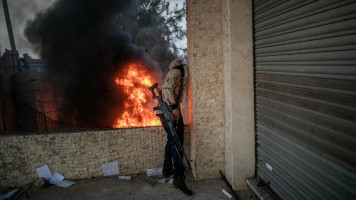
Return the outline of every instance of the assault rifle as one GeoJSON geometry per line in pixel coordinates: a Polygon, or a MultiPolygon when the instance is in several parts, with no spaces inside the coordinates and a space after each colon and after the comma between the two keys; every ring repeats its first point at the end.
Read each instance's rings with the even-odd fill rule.
{"type": "Polygon", "coordinates": [[[173,137],[175,142],[174,144],[176,152],[177,152],[178,156],[184,167],[185,168],[186,168],[183,160],[179,152],[182,152],[184,157],[185,158],[187,163],[190,170],[192,170],[190,163],[185,153],[182,145],[180,142],[178,137],[176,133],[176,127],[174,127],[174,124],[172,118],[171,119],[172,114],[172,110],[170,106],[165,102],[162,101],[162,98],[159,92],[156,93],[158,94],[157,96],[154,90],[155,88],[157,92],[158,86],[158,85],[156,82],[155,84],[148,88],[152,92],[153,98],[158,100],[159,104],[158,106],[153,108],[154,111],[159,110],[161,110],[171,134],[172,134],[173,137]]]}

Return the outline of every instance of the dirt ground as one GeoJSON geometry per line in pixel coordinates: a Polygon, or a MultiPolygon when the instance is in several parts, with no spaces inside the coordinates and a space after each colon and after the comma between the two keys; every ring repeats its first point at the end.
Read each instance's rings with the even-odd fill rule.
{"type": "MultiPolygon", "coordinates": [[[[71,180],[77,183],[67,188],[62,188],[55,185],[52,185],[46,188],[40,188],[33,186],[28,190],[28,198],[24,195],[21,196],[21,200],[29,199],[32,200],[118,200],[122,199],[127,200],[156,200],[160,199],[175,200],[191,199],[198,200],[225,200],[230,199],[222,193],[222,189],[229,191],[224,181],[220,179],[214,179],[195,181],[191,175],[187,177],[187,186],[194,191],[194,196],[187,196],[177,189],[172,184],[168,184],[168,178],[165,183],[159,183],[156,181],[162,177],[147,177],[146,174],[138,174],[136,175],[132,175],[130,181],[124,180],[119,180],[118,176],[104,177],[98,177],[89,179],[71,180]]],[[[237,193],[242,200],[251,200],[248,195],[247,191],[241,191],[237,193]]]]}

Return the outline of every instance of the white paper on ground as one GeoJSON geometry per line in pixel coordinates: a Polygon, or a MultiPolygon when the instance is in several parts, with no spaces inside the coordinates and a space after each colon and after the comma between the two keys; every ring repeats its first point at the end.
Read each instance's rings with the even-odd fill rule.
{"type": "Polygon", "coordinates": [[[52,177],[49,181],[51,184],[55,184],[64,180],[66,178],[60,174],[56,172],[55,172],[52,177]]]}
{"type": "Polygon", "coordinates": [[[119,174],[118,163],[117,161],[115,162],[104,164],[102,165],[102,169],[104,176],[109,176],[119,174]]]}
{"type": "Polygon", "coordinates": [[[232,195],[227,192],[226,190],[222,189],[222,192],[230,199],[232,199],[232,195]]]}
{"type": "Polygon", "coordinates": [[[172,184],[173,183],[173,179],[169,179],[169,182],[167,183],[172,184]]]}
{"type": "Polygon", "coordinates": [[[60,187],[68,187],[76,183],[68,180],[64,180],[56,183],[54,184],[60,187]]]}
{"type": "Polygon", "coordinates": [[[52,177],[52,175],[47,165],[45,165],[36,169],[39,176],[39,178],[43,178],[47,180],[50,180],[52,177]]]}
{"type": "Polygon", "coordinates": [[[52,184],[54,184],[60,187],[68,187],[74,184],[76,182],[69,181],[67,180],[63,180],[66,178],[60,174],[56,172],[52,175],[47,165],[45,165],[41,167],[36,169],[38,174],[40,178],[44,178],[50,182],[52,184]]]}
{"type": "Polygon", "coordinates": [[[0,200],[10,199],[10,198],[16,194],[19,190],[18,188],[12,190],[11,191],[4,195],[0,195],[0,200]]]}
{"type": "Polygon", "coordinates": [[[157,182],[160,183],[164,183],[165,181],[165,179],[158,179],[157,182]]]}
{"type": "Polygon", "coordinates": [[[147,169],[147,176],[162,176],[162,169],[160,168],[155,168],[151,169],[147,169]]]}
{"type": "Polygon", "coordinates": [[[130,181],[131,177],[132,176],[119,176],[118,179],[121,180],[126,180],[130,181]]]}

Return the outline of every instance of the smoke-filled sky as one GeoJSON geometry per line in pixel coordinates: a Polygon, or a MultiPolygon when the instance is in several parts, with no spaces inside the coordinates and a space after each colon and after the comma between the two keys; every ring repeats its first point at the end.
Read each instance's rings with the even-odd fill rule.
{"type": "MultiPolygon", "coordinates": [[[[26,24],[27,20],[33,20],[36,14],[41,11],[45,10],[52,5],[55,0],[30,0],[32,1],[24,0],[8,0],[8,4],[12,26],[15,39],[16,46],[20,53],[20,54],[27,53],[36,57],[39,57],[34,52],[31,45],[28,41],[24,35],[24,31],[26,24]]],[[[0,40],[1,54],[3,54],[5,48],[10,49],[9,39],[6,24],[2,3],[0,3],[0,40]]]]}
{"type": "MultiPolygon", "coordinates": [[[[38,12],[44,11],[48,8],[53,5],[56,0],[7,0],[8,4],[12,26],[16,45],[17,49],[21,55],[27,53],[34,58],[38,58],[41,56],[36,52],[34,51],[33,46],[29,43],[27,39],[24,35],[24,30],[26,26],[27,20],[33,20],[38,12]]],[[[10,49],[10,44],[4,15],[2,3],[0,1],[0,51],[1,55],[4,53],[5,49],[10,49]]],[[[187,43],[186,38],[181,41],[177,41],[178,45],[177,46],[182,48],[186,48],[187,43]]],[[[180,6],[186,0],[170,0],[172,8],[177,2],[180,6]]],[[[181,26],[185,27],[185,21],[184,19],[181,26]]]]}

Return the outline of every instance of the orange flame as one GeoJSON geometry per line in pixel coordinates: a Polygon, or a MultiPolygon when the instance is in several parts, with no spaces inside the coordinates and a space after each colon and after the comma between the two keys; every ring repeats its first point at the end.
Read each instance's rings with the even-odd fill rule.
{"type": "Polygon", "coordinates": [[[144,69],[142,65],[133,63],[135,64],[129,64],[121,79],[117,78],[115,80],[116,84],[123,87],[124,93],[128,95],[128,99],[123,102],[124,107],[124,111],[120,118],[118,118],[116,124],[113,125],[114,128],[145,127],[150,126],[160,126],[161,122],[152,109],[152,106],[147,106],[152,99],[152,93],[148,89],[152,84],[153,78],[149,75],[148,71],[144,69]]]}

